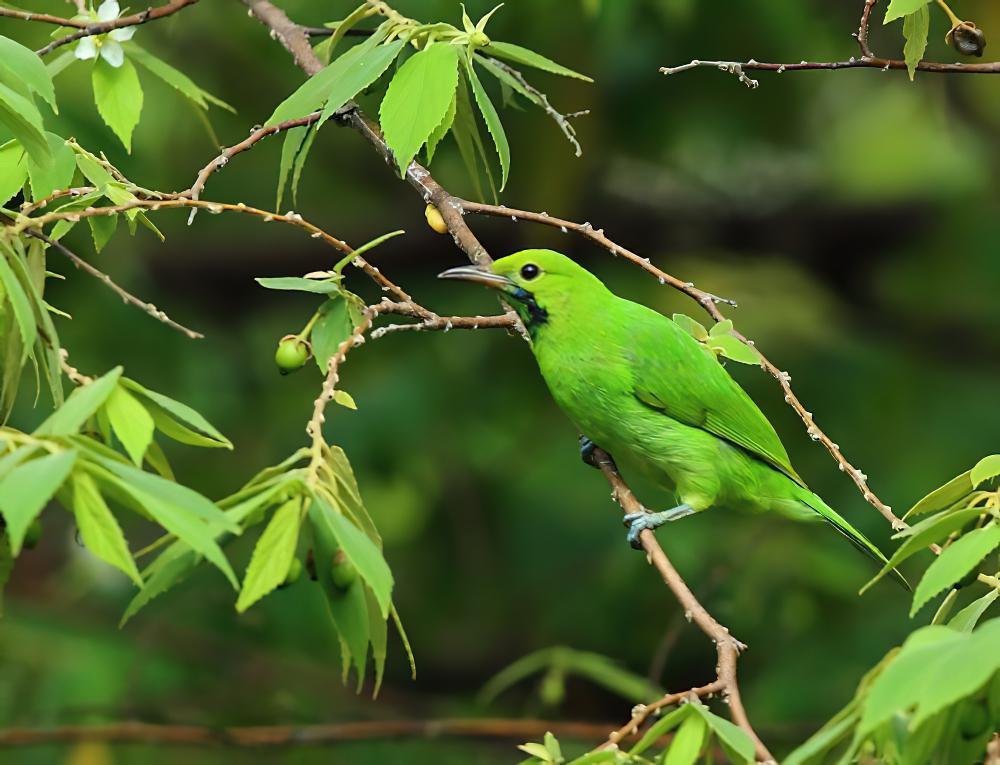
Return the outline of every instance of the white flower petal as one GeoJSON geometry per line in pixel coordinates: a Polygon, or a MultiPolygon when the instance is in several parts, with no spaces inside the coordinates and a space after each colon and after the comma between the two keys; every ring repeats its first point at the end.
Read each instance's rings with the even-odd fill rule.
{"type": "Polygon", "coordinates": [[[100,49],[100,56],[110,65],[116,68],[121,67],[124,62],[124,51],[121,45],[117,42],[113,40],[105,40],[100,49]]]}
{"type": "Polygon", "coordinates": [[[112,40],[120,42],[124,42],[132,39],[136,30],[136,26],[129,26],[116,29],[112,31],[107,36],[112,40]]]}
{"type": "Polygon", "coordinates": [[[84,60],[94,59],[97,55],[97,47],[93,37],[88,36],[81,39],[77,45],[74,54],[77,59],[84,60]]]}
{"type": "Polygon", "coordinates": [[[104,0],[97,10],[97,17],[98,21],[103,22],[110,21],[117,18],[120,14],[120,8],[117,0],[104,0]]]}

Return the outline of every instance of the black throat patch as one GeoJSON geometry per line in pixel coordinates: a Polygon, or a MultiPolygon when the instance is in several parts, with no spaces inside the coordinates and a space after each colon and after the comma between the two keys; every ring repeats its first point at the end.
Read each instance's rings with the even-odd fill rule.
{"type": "Polygon", "coordinates": [[[519,311],[531,338],[534,338],[536,333],[540,327],[547,323],[548,319],[548,314],[546,310],[538,304],[534,294],[521,287],[517,287],[514,291],[510,293],[510,297],[515,300],[523,306],[524,311],[519,311]]]}

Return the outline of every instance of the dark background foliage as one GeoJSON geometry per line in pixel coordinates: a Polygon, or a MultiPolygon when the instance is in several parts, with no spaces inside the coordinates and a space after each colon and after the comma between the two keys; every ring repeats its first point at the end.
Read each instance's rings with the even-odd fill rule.
{"type": "MultiPolygon", "coordinates": [[[[739,302],[735,323],[792,375],[798,394],[886,501],[899,511],[995,448],[998,330],[998,110],[994,79],[857,71],[759,76],[761,88],[750,92],[729,75],[704,69],[664,79],[656,67],[701,58],[788,60],[852,56],[860,2],[733,0],[723,7],[687,0],[513,0],[491,22],[491,35],[531,47],[596,78],[595,86],[541,74],[535,78],[558,108],[592,110],[577,122],[585,152],[578,161],[558,131],[534,110],[504,112],[514,160],[505,202],[593,223],[670,272],[739,302]]],[[[525,653],[558,643],[605,654],[644,675],[679,608],[625,539],[602,477],[579,463],[573,430],[551,403],[525,346],[499,332],[389,335],[353,355],[343,372],[360,411],[337,409],[326,432],[350,454],[397,579],[396,599],[418,657],[418,679],[410,681],[403,652],[391,644],[386,685],[378,702],[341,686],[336,645],[314,588],[295,586],[238,617],[225,579],[208,568],[116,631],[131,585],[78,547],[69,521],[50,513],[41,546],[18,562],[0,628],[0,720],[4,725],[96,722],[136,717],[161,722],[231,725],[487,714],[621,722],[630,704],[585,683],[571,680],[563,704],[549,710],[530,683],[481,708],[473,697],[489,676],[525,653]]],[[[194,405],[234,440],[235,452],[169,451],[183,481],[219,497],[297,447],[320,381],[314,370],[279,378],[271,357],[276,339],[300,328],[315,307],[309,298],[260,290],[252,277],[301,273],[330,265],[330,250],[289,228],[205,214],[189,229],[179,211],[158,219],[168,241],[119,235],[94,262],[208,337],[194,344],[126,306],[81,275],[52,288],[50,300],[74,315],[62,330],[75,363],[95,373],[123,362],[129,375],[194,405]]],[[[659,539],[704,603],[751,648],[740,667],[745,700],[758,729],[779,752],[800,740],[847,701],[861,674],[910,631],[908,597],[888,583],[857,597],[870,565],[827,529],[715,511],[659,532],[659,539]]],[[[316,139],[294,209],[356,245],[397,227],[408,231],[373,254],[378,265],[439,313],[490,313],[496,307],[487,294],[434,281],[439,269],[462,262],[458,250],[423,224],[423,205],[354,134],[329,125],[316,139]]],[[[211,114],[222,143],[237,142],[301,81],[301,74],[239,3],[204,3],[138,32],[136,39],[236,106],[239,115],[211,114]]],[[[151,82],[130,157],[115,142],[94,111],[83,66],[59,78],[60,133],[106,148],[131,179],[150,188],[184,189],[215,150],[198,118],[167,88],[151,82]]],[[[774,422],[800,472],[820,494],[884,547],[889,528],[806,434],[771,380],[751,367],[734,371],[774,422]]],[[[473,227],[496,256],[531,245],[560,248],[600,274],[616,291],[665,311],[696,314],[696,307],[628,265],[559,232],[503,220],[476,220],[473,227]]],[[[436,742],[352,744],[330,752],[226,753],[225,762],[509,762],[510,745],[436,742]]],[[[211,180],[205,198],[272,205],[280,145],[264,142],[211,180]]],[[[652,679],[673,689],[703,682],[714,658],[702,635],[684,629],[652,679]]],[[[77,756],[89,763],[170,762],[182,754],[131,747],[18,751],[19,763],[77,756]]],[[[471,193],[452,143],[446,142],[434,174],[456,193],[471,193]]],[[[316,24],[344,16],[349,4],[284,3],[297,21],[316,24]]],[[[458,16],[456,2],[398,2],[399,10],[424,19],[458,16]]],[[[967,1],[981,28],[1000,30],[1000,7],[967,1]]],[[[44,32],[4,19],[0,32],[41,45],[44,32]]],[[[875,27],[872,45],[889,54],[901,43],[875,27]]],[[[928,55],[951,60],[938,22],[928,55]]],[[[184,752],[190,763],[222,761],[219,751],[184,752]]],[[[490,9],[482,0],[470,1],[473,18],[490,9]]],[[[250,550],[235,547],[232,555],[241,568],[250,550]]],[[[32,4],[62,14],[65,3],[32,4]]],[[[356,290],[374,294],[357,273],[356,290]]]]}

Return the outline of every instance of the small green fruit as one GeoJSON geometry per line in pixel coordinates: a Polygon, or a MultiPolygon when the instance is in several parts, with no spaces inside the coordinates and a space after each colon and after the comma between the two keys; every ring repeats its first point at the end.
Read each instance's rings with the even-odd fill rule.
{"type": "Polygon", "coordinates": [[[311,355],[310,344],[296,335],[287,335],[279,342],[275,355],[275,362],[283,375],[301,368],[307,362],[311,355]]]}
{"type": "Polygon", "coordinates": [[[23,547],[26,549],[32,549],[36,547],[42,537],[43,527],[41,521],[36,518],[29,526],[24,536],[23,547]]]}
{"type": "Polygon", "coordinates": [[[303,570],[303,566],[300,560],[296,557],[292,559],[283,585],[291,585],[298,581],[301,577],[303,570]]]}
{"type": "Polygon", "coordinates": [[[332,563],[331,576],[333,584],[339,589],[344,590],[348,590],[357,578],[357,570],[342,550],[337,550],[334,554],[332,563]]]}

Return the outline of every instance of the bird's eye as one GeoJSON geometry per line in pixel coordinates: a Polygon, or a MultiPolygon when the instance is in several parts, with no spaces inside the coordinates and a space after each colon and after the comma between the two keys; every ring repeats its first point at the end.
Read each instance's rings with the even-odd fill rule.
{"type": "Polygon", "coordinates": [[[523,266],[520,271],[520,274],[522,278],[528,281],[535,279],[541,274],[541,270],[537,265],[529,263],[523,266]]]}

